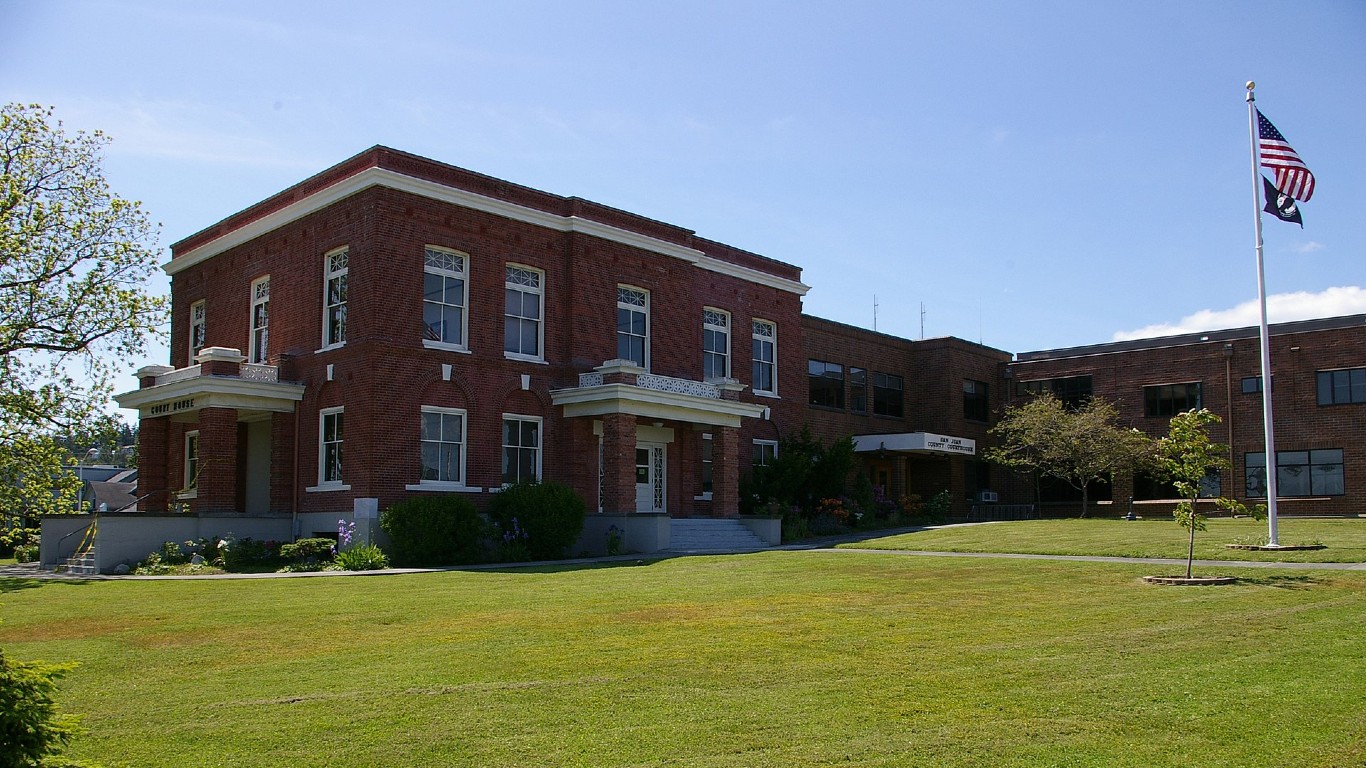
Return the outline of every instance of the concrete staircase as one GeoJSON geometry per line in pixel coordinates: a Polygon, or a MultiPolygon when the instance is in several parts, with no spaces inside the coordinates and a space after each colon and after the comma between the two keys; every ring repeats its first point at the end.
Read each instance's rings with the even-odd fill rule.
{"type": "Polygon", "coordinates": [[[95,550],[92,546],[66,559],[64,571],[72,575],[98,575],[99,571],[96,562],[95,550]]]}
{"type": "Polygon", "coordinates": [[[670,545],[667,551],[684,552],[711,551],[720,552],[761,550],[767,548],[767,544],[737,520],[724,518],[718,519],[697,518],[693,519],[674,519],[670,521],[670,545]]]}

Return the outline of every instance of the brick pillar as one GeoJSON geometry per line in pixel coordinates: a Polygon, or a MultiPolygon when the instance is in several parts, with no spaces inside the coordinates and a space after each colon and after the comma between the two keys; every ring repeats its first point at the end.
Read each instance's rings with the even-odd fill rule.
{"type": "Polygon", "coordinates": [[[171,498],[171,494],[179,488],[179,484],[172,484],[169,475],[171,465],[169,452],[172,448],[169,444],[170,420],[165,417],[140,419],[138,439],[138,497],[146,497],[137,504],[141,511],[152,513],[166,513],[171,498]]]}
{"type": "Polygon", "coordinates": [[[712,475],[713,479],[712,512],[713,517],[739,517],[739,432],[737,428],[729,427],[719,427],[713,433],[712,475]]]}
{"type": "Polygon", "coordinates": [[[606,514],[634,513],[636,509],[635,462],[636,436],[636,416],[629,414],[616,413],[603,415],[602,480],[602,511],[606,514]]]}
{"type": "Polygon", "coordinates": [[[285,512],[294,511],[296,501],[294,493],[295,485],[295,470],[294,461],[296,442],[295,413],[273,413],[271,419],[270,494],[270,512],[285,512]]]}
{"type": "Polygon", "coordinates": [[[192,501],[192,508],[196,513],[211,512],[232,512],[241,511],[237,496],[238,458],[238,421],[236,409],[212,407],[199,410],[199,433],[198,446],[200,467],[196,498],[192,501]]]}
{"type": "Polygon", "coordinates": [[[907,459],[905,455],[898,454],[891,457],[892,470],[890,486],[886,494],[894,501],[898,501],[908,493],[907,478],[907,459]]]}

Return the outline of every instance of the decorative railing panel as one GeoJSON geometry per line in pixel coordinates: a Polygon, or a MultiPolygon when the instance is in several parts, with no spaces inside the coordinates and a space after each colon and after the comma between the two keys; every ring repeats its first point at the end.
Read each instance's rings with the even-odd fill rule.
{"type": "Polygon", "coordinates": [[[274,383],[279,382],[278,367],[261,364],[247,364],[243,363],[240,368],[240,378],[247,380],[274,383]]]}
{"type": "Polygon", "coordinates": [[[637,377],[637,386],[642,388],[688,395],[713,399],[721,399],[720,391],[718,387],[711,383],[647,374],[642,374],[637,377]]]}

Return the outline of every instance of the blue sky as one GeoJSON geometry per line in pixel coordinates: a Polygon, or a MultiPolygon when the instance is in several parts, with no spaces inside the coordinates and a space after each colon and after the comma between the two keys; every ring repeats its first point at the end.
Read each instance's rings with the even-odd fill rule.
{"type": "MultiPolygon", "coordinates": [[[[924,336],[954,335],[1015,352],[1102,342],[1124,337],[1255,324],[1257,297],[1245,80],[1256,80],[1258,104],[1315,172],[1318,191],[1303,207],[1306,227],[1266,220],[1265,244],[1272,321],[1366,312],[1366,106],[1366,3],[1358,2],[868,2],[550,2],[220,3],[0,0],[0,100],[52,104],[70,129],[102,129],[113,137],[105,170],[117,193],[142,202],[162,228],[163,247],[370,146],[384,144],[554,193],[579,196],[671,223],[803,268],[808,313],[859,325],[881,330],[915,339],[924,336]]],[[[163,347],[127,368],[168,358],[163,347]]]]}

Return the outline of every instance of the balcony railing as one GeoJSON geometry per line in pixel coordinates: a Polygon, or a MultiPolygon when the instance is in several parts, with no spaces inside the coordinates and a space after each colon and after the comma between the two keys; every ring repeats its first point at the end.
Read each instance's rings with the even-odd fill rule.
{"type": "MultiPolygon", "coordinates": [[[[643,373],[636,376],[635,386],[645,389],[688,395],[711,399],[721,399],[721,390],[714,384],[704,382],[643,373]]],[[[590,387],[601,386],[604,382],[604,375],[600,372],[579,374],[579,387],[590,387]]]]}

